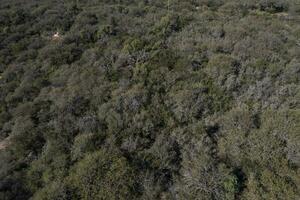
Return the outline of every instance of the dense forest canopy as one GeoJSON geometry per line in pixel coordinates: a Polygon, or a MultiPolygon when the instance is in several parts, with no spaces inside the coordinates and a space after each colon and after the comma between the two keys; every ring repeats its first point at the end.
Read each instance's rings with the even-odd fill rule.
{"type": "Polygon", "coordinates": [[[172,200],[300,200],[300,0],[80,0],[0,0],[0,200],[7,200],[98,200],[129,200],[133,199],[151,200],[155,199],[172,200]]]}

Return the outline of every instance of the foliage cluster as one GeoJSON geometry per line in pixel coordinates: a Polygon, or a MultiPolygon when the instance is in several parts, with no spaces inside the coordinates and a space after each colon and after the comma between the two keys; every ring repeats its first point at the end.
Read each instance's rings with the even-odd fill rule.
{"type": "Polygon", "coordinates": [[[9,145],[0,151],[0,199],[6,200],[19,199],[54,200],[99,199],[108,200],[143,199],[256,200],[300,200],[300,4],[295,0],[172,0],[168,1],[152,0],[93,0],[37,1],[1,0],[0,9],[0,141],[9,141],[9,145]],[[59,32],[59,38],[53,39],[54,32],[59,32]]]}

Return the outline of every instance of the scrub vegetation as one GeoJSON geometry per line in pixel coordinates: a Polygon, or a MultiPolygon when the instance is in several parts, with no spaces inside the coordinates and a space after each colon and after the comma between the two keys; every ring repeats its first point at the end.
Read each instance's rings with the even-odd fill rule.
{"type": "Polygon", "coordinates": [[[25,0],[1,0],[0,11],[0,200],[133,200],[137,199],[148,200],[300,200],[300,4],[298,0],[96,0],[25,0]]]}

